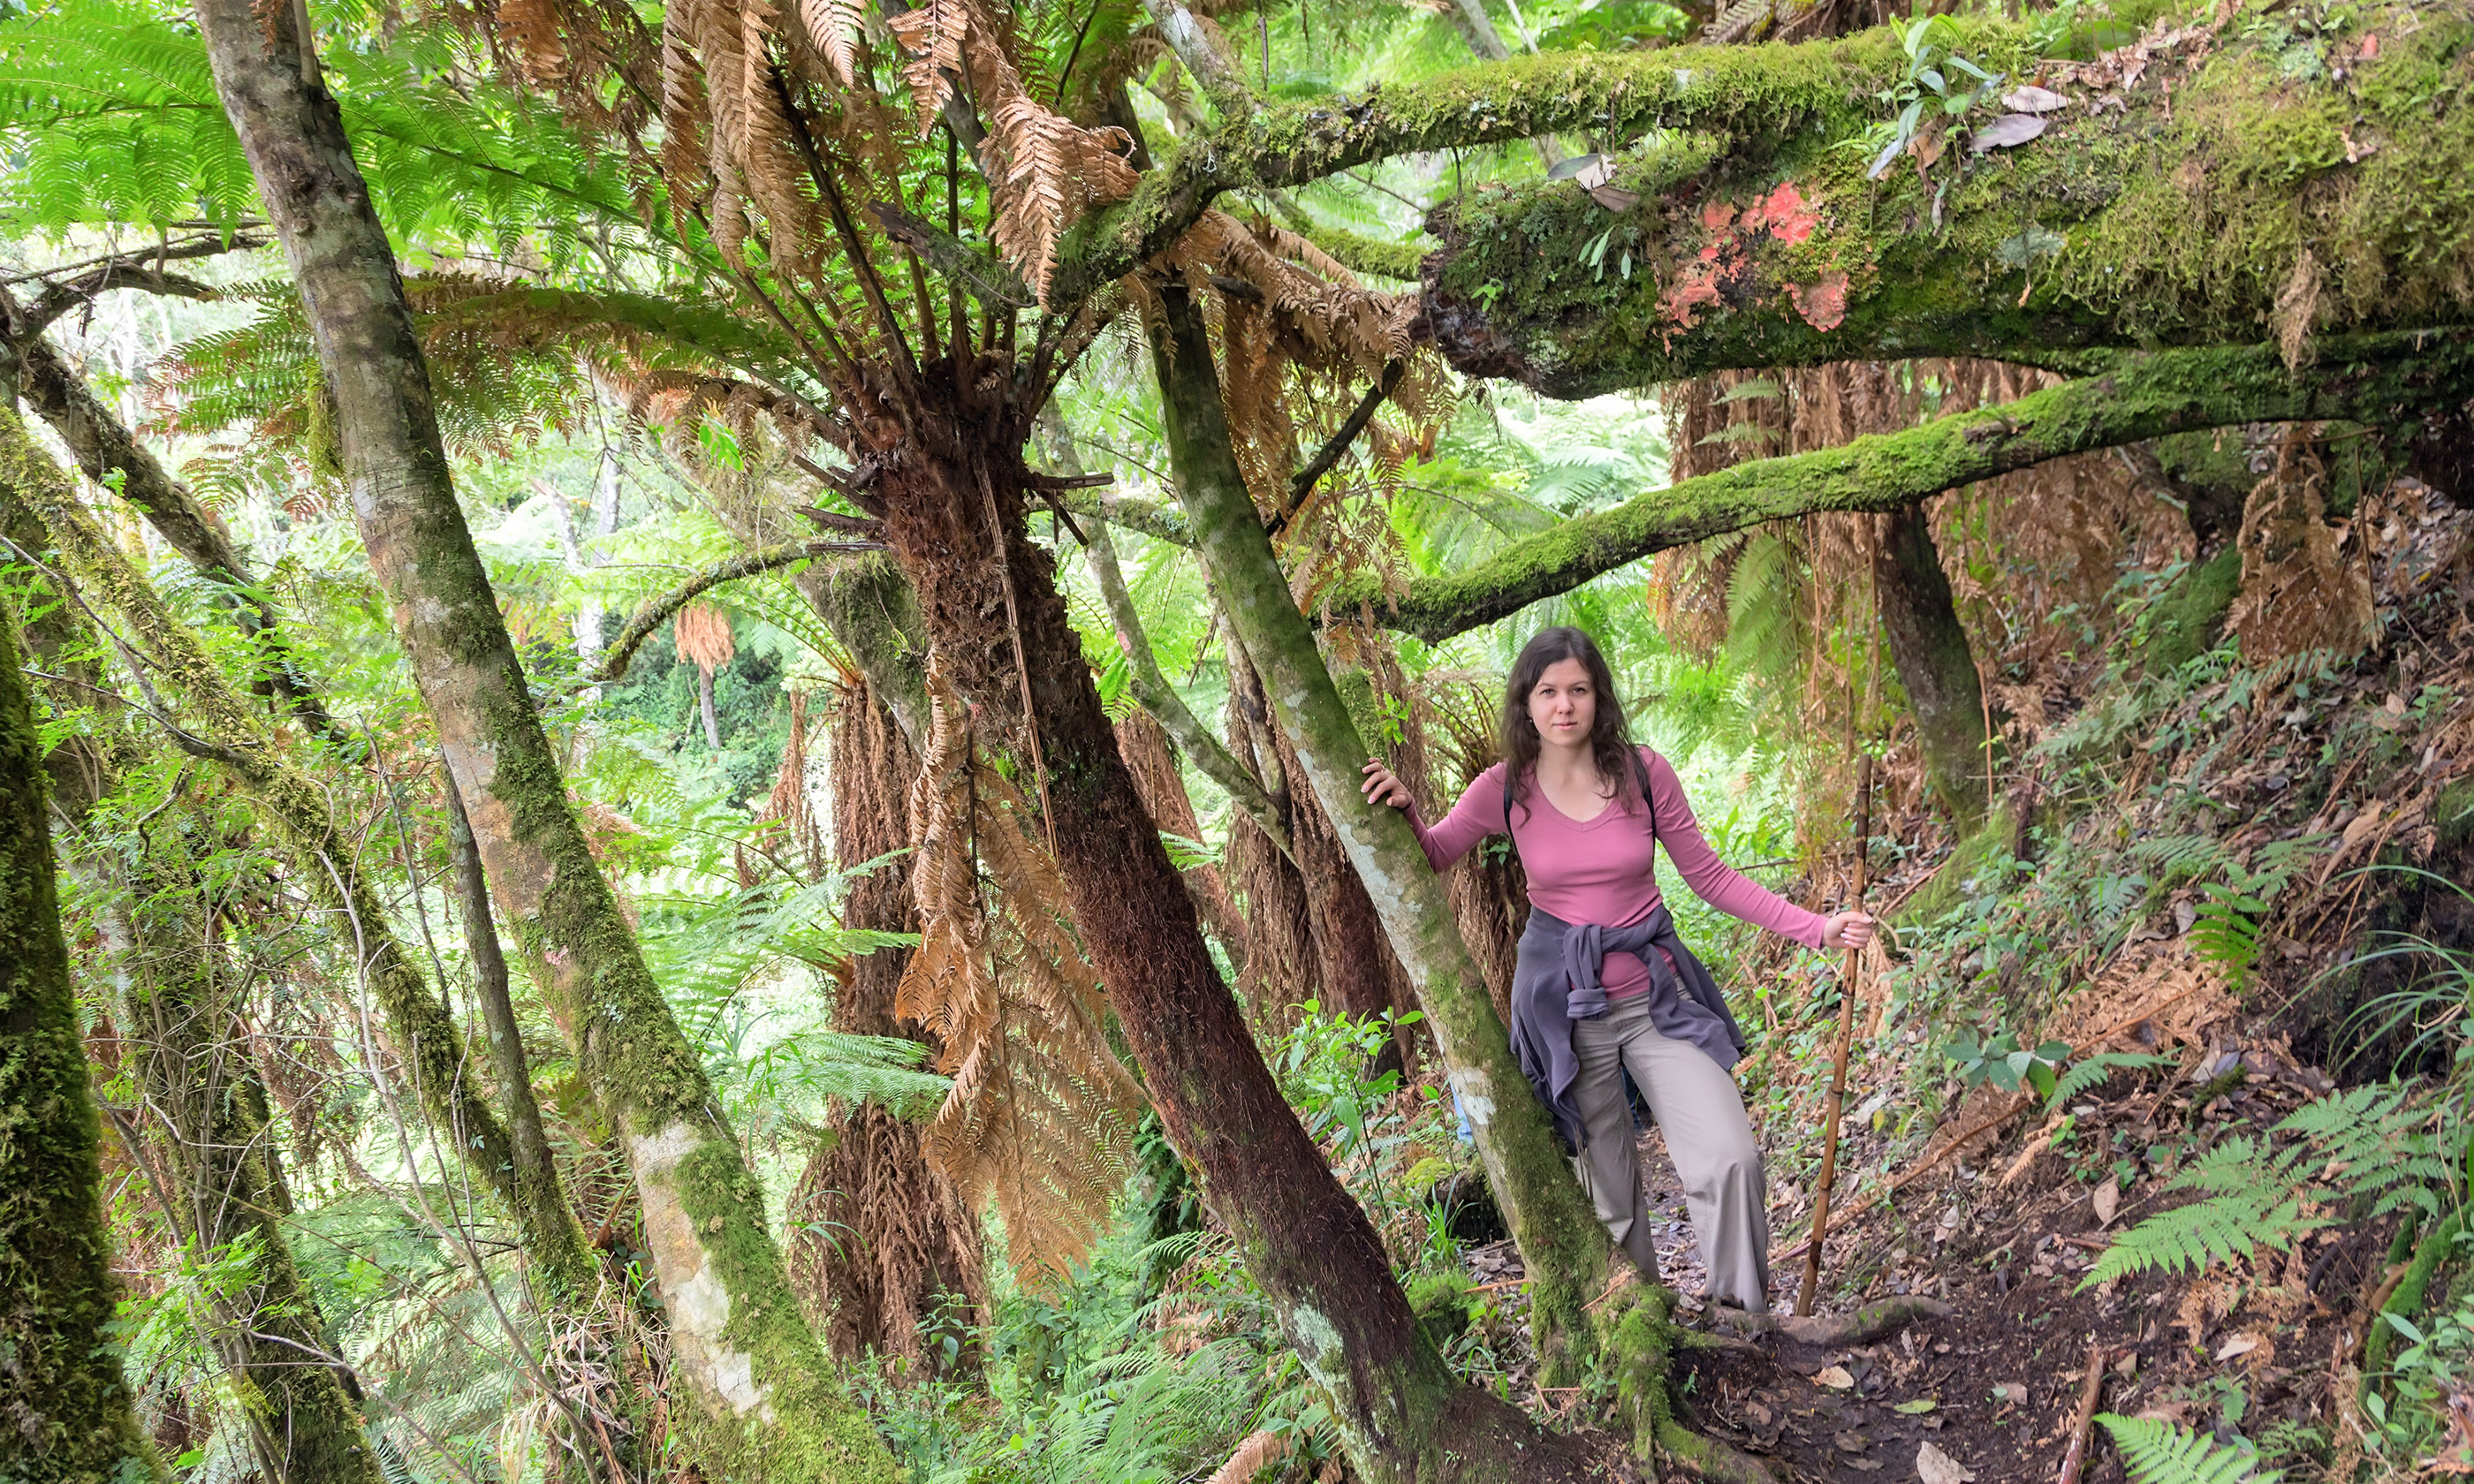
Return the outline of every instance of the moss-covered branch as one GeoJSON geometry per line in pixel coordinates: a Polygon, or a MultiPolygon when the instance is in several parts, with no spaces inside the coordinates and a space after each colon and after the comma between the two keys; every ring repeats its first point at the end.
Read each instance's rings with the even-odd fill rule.
{"type": "Polygon", "coordinates": [[[1051,297],[1079,299],[1164,249],[1224,191],[1289,186],[1394,155],[1580,131],[1616,146],[1614,194],[1550,180],[1454,196],[1427,223],[1445,247],[1426,262],[1426,325],[1464,371],[1516,377],[1561,396],[1655,383],[1723,368],[1960,353],[2043,363],[2074,347],[2244,343],[2268,323],[2301,355],[2310,336],[2443,323],[2474,315],[2474,181],[2455,163],[2474,155],[2474,53],[2463,10],[2388,0],[2313,36],[2239,20],[2150,35],[2133,67],[2100,60],[2081,73],[2034,54],[2031,29],[1995,19],[1953,19],[1954,52],[2016,83],[2037,79],[2066,101],[2043,115],[2040,137],[1976,150],[1995,106],[1928,126],[1879,180],[1868,179],[1873,131],[1899,111],[1874,96],[1904,80],[1905,54],[1889,29],[1810,43],[1519,58],[1350,98],[1262,108],[1188,142],[1144,178],[1129,201],[1084,220],[1066,242],[1051,297]]]}
{"type": "Polygon", "coordinates": [[[1643,557],[1760,522],[1825,511],[1882,512],[2047,460],[2175,433],[2249,422],[2337,419],[2389,426],[2474,395],[2474,337],[2397,334],[2329,344],[2318,366],[2292,374],[2274,347],[2183,350],[2120,357],[2113,369],[1999,406],[1941,419],[1900,433],[1865,436],[1836,448],[1737,465],[1557,525],[1461,572],[1418,579],[1394,600],[1370,579],[1344,584],[1328,600],[1334,611],[1365,602],[1389,626],[1435,641],[1497,619],[1643,557]]]}
{"type": "Polygon", "coordinates": [[[644,602],[611,644],[601,664],[589,679],[594,683],[614,683],[624,677],[638,648],[662,625],[689,604],[714,587],[834,553],[880,549],[873,544],[798,541],[764,547],[729,558],[699,570],[678,586],[644,602]]]}
{"type": "Polygon", "coordinates": [[[2039,79],[2063,102],[2034,118],[2042,132],[2012,145],[1989,146],[1990,106],[1925,131],[1874,180],[1867,132],[1893,113],[1870,95],[1885,83],[1879,32],[1832,42],[1696,51],[1689,72],[1713,67],[1764,101],[1729,120],[1710,110],[1667,115],[1669,133],[1617,156],[1614,184],[1637,200],[1614,212],[1573,181],[1544,181],[1454,198],[1428,219],[1445,248],[1427,263],[1425,307],[1438,346],[1466,372],[1512,376],[1562,397],[1662,382],[1721,369],[1935,355],[1980,355],[2031,363],[2083,347],[2244,344],[2269,329],[2305,361],[2310,336],[2445,323],[2474,316],[2474,185],[2458,163],[2474,155],[2473,20],[2463,9],[2390,0],[2313,36],[2242,18],[2148,36],[2137,68],[2103,59],[2083,72],[2031,56],[2020,28],[1963,23],[1955,52],[2016,81],[2039,79]],[[1812,84],[1816,70],[1835,76],[1839,92],[1812,84]]]}

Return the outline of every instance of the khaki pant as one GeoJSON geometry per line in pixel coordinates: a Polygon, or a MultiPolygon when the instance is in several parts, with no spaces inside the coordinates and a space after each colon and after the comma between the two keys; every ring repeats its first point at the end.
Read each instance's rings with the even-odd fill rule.
{"type": "Polygon", "coordinates": [[[1663,1037],[1652,1023],[1645,995],[1615,1001],[1606,1017],[1574,1023],[1573,1045],[1580,1068],[1573,1094],[1587,1133],[1587,1147],[1575,1161],[1582,1182],[1612,1236],[1647,1275],[1658,1272],[1653,1227],[1637,1166],[1636,1136],[1618,1067],[1627,1067],[1649,1103],[1679,1174],[1709,1278],[1705,1295],[1757,1312],[1765,1312],[1768,1277],[1765,1177],[1761,1157],[1734,1078],[1694,1043],[1663,1037]]]}

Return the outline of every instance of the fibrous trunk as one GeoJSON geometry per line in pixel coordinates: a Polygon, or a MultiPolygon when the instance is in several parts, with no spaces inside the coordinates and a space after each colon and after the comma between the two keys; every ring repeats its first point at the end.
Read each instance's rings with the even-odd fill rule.
{"type": "Polygon", "coordinates": [[[1515,1060],[1481,976],[1456,935],[1443,887],[1397,810],[1367,806],[1356,791],[1368,752],[1292,597],[1237,465],[1201,314],[1181,285],[1161,289],[1162,311],[1152,344],[1171,454],[1203,556],[1231,624],[1258,670],[1281,730],[1292,738],[1300,779],[1321,801],[1417,988],[1494,1191],[1526,1258],[1541,1355],[1559,1366],[1574,1344],[1587,1344],[1583,1304],[1603,1280],[1610,1248],[1515,1060]]]}
{"type": "Polygon", "coordinates": [[[691,1448],[718,1473],[761,1467],[772,1479],[892,1478],[894,1464],[865,1418],[846,1399],[800,1314],[764,1217],[763,1194],[717,1108],[698,1050],[679,1030],[587,845],[453,491],[427,374],[392,253],[344,134],[336,103],[303,69],[310,51],[288,7],[261,12],[243,0],[201,0],[198,10],[219,92],[298,281],[336,421],[355,519],[468,812],[496,895],[576,1056],[580,1074],[624,1139],[671,1328],[674,1368],[698,1403],[671,1414],[688,1423],[691,1448]]]}
{"type": "Polygon", "coordinates": [[[12,1358],[0,1371],[0,1473],[104,1484],[129,1477],[160,1479],[162,1471],[135,1420],[116,1352],[104,1343],[117,1296],[102,1200],[99,1128],[58,909],[40,742],[20,668],[23,661],[12,613],[0,604],[0,1339],[12,1358]]]}
{"type": "MultiPolygon", "coordinates": [[[[1136,708],[1114,727],[1118,744],[1147,810],[1163,830],[1181,838],[1201,843],[1201,827],[1183,779],[1177,755],[1165,727],[1146,710],[1136,708]]],[[[1241,981],[1248,971],[1249,933],[1219,866],[1205,864],[1185,871],[1183,876],[1202,922],[1222,945],[1241,981]]]]}
{"type": "Polygon", "coordinates": [[[1888,648],[1900,681],[1916,717],[1929,785],[1937,802],[1964,827],[1982,818],[1988,809],[1989,726],[1982,682],[1922,506],[1912,506],[1880,517],[1874,549],[1875,588],[1888,648]]]}
{"type": "MultiPolygon", "coordinates": [[[[1410,1313],[1377,1233],[1337,1181],[1281,1096],[1204,945],[1195,912],[1119,753],[1053,576],[1053,559],[1026,539],[1020,451],[1028,420],[1014,408],[913,409],[910,444],[879,480],[891,549],[913,577],[927,632],[958,688],[981,711],[986,732],[1027,765],[1054,825],[1072,912],[1172,1141],[1202,1172],[1208,1199],[1310,1374],[1325,1387],[1350,1461],[1370,1480],[1571,1475],[1565,1453],[1505,1404],[1454,1380],[1410,1313]]],[[[919,380],[929,389],[978,380],[930,366],[919,380]]]]}
{"type": "MultiPolygon", "coordinates": [[[[797,1229],[788,1253],[792,1276],[833,1353],[850,1359],[873,1352],[942,1372],[948,1364],[935,1348],[940,1329],[967,1348],[974,1317],[987,1310],[983,1244],[976,1215],[925,1155],[921,1130],[873,1100],[851,1107],[834,1126],[831,1141],[812,1156],[791,1197],[790,1219],[797,1229]]],[[[906,803],[918,760],[883,702],[864,682],[841,696],[831,737],[834,848],[844,871],[897,854],[912,841],[906,803]]],[[[837,1033],[931,1041],[920,1027],[894,1015],[893,1005],[905,955],[886,949],[856,957],[836,994],[832,1026],[837,1033]]],[[[891,860],[852,883],[842,910],[844,927],[893,932],[918,931],[906,860],[891,860]]]]}

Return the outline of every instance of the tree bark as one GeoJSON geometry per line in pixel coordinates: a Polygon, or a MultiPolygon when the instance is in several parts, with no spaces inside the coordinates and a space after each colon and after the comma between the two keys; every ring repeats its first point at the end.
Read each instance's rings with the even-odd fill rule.
{"type": "Polygon", "coordinates": [[[142,513],[167,543],[213,585],[240,628],[255,639],[263,658],[257,689],[276,697],[315,731],[327,734],[333,726],[279,632],[279,615],[270,597],[251,583],[245,562],[222,527],[65,362],[9,292],[0,287],[0,380],[13,380],[16,392],[49,423],[89,479],[111,488],[142,513]]]}
{"type": "Polygon", "coordinates": [[[2203,23],[2148,38],[2143,71],[2101,60],[2082,75],[2029,56],[2027,25],[1954,16],[1956,53],[2017,81],[2040,79],[2073,101],[2026,144],[1973,155],[1964,132],[1926,133],[1943,148],[1931,171],[1904,156],[1876,182],[1847,146],[1896,113],[1874,96],[1903,84],[1908,63],[1896,27],[1809,43],[1523,57],[1349,98],[1264,107],[1182,143],[1123,203],[1083,220],[1063,241],[1048,301],[1078,303],[1171,244],[1224,192],[1291,186],[1390,156],[1579,131],[1609,142],[1658,141],[1615,156],[1614,185],[1638,203],[1613,213],[1572,180],[1459,195],[1429,219],[1446,247],[1427,263],[1425,321],[1438,345],[1468,374],[1512,375],[1565,397],[1738,368],[1953,354],[2054,366],[2069,350],[2104,346],[2242,344],[2268,321],[2304,353],[2313,335],[2450,323],[2474,311],[2474,282],[2461,271],[2474,194],[2432,188],[2474,151],[2474,112],[2431,108],[2429,90],[2462,66],[2457,27],[2422,25],[2403,0],[2367,9],[2317,45],[2345,78],[2306,87],[2288,82],[2273,36],[2203,23]]]}
{"type": "Polygon", "coordinates": [[[1443,888],[1397,810],[1367,806],[1357,793],[1361,766],[1369,754],[1317,649],[1312,630],[1298,611],[1237,466],[1201,314],[1181,284],[1160,288],[1164,312],[1152,339],[1170,450],[1201,550],[1231,624],[1259,672],[1282,730],[1293,739],[1300,773],[1323,806],[1417,989],[1499,1204],[1519,1243],[1530,1276],[1533,1325],[1541,1357],[1558,1370],[1589,1340],[1583,1305],[1603,1282],[1611,1248],[1515,1058],[1480,974],[1457,936],[1443,888]]]}
{"type": "Polygon", "coordinates": [[[863,1415],[848,1401],[800,1316],[764,1217],[763,1194],[718,1112],[696,1047],[682,1034],[585,842],[452,487],[427,374],[392,254],[347,141],[334,99],[303,73],[294,9],[277,8],[263,25],[247,0],[200,0],[197,10],[217,84],[300,289],[336,420],[356,522],[466,807],[497,898],[576,1057],[581,1077],[624,1139],[671,1328],[674,1366],[700,1405],[676,1411],[693,1452],[719,1473],[756,1466],[781,1480],[893,1477],[894,1463],[863,1415]]]}
{"type": "Polygon", "coordinates": [[[356,940],[374,998],[410,1069],[425,1113],[461,1152],[473,1173],[515,1212],[529,1255],[561,1283],[580,1293],[591,1293],[594,1274],[564,1199],[538,1207],[525,1201],[527,1188],[555,1189],[555,1178],[518,1180],[513,1144],[463,1060],[462,1043],[447,1009],[393,932],[377,893],[360,871],[357,845],[343,838],[325,791],[281,756],[198,641],[85,513],[64,476],[32,444],[14,413],[0,409],[0,527],[30,551],[51,546],[84,599],[112,612],[137,662],[180,696],[187,724],[174,730],[178,744],[229,769],[283,832],[298,859],[300,879],[325,909],[344,917],[356,940]]]}
{"type": "Polygon", "coordinates": [[[0,1409],[11,1421],[0,1432],[0,1473],[85,1481],[165,1476],[133,1413],[128,1382],[105,1334],[118,1297],[102,1198],[99,1127],[58,910],[41,748],[21,671],[22,656],[13,614],[0,603],[0,1331],[12,1359],[0,1373],[0,1409]]]}
{"type": "Polygon", "coordinates": [[[1950,490],[2052,459],[2173,433],[2255,421],[2348,420],[2387,427],[2419,424],[2422,409],[2456,405],[2474,394],[2474,336],[2425,336],[2407,333],[2323,344],[2319,365],[2296,375],[2272,347],[2126,354],[2097,373],[1998,406],[1942,418],[1906,431],[1860,437],[1839,447],[1734,465],[1559,524],[1457,573],[1415,579],[1395,597],[1369,577],[1336,583],[1323,606],[1334,612],[1367,606],[1380,623],[1435,642],[1506,616],[1643,557],[1758,523],[1824,511],[1890,512],[1950,490]]]}
{"type": "Polygon", "coordinates": [[[1989,812],[1987,716],[1981,680],[1922,506],[1909,506],[1879,517],[1873,556],[1876,597],[1894,667],[1916,717],[1930,793],[1964,834],[1989,812]]]}
{"type": "MultiPolygon", "coordinates": [[[[849,1109],[804,1168],[791,1200],[790,1272],[832,1353],[848,1360],[876,1354],[905,1357],[930,1376],[944,1376],[967,1362],[973,1343],[971,1325],[947,1312],[955,1298],[965,1315],[984,1315],[988,1305],[983,1241],[977,1216],[926,1156],[921,1128],[873,1100],[849,1109]],[[958,1351],[949,1364],[937,1342],[954,1337],[958,1351]]],[[[912,840],[906,801],[919,763],[884,704],[863,684],[841,695],[830,737],[835,851],[845,872],[902,850],[912,840]]],[[[832,1026],[837,1033],[910,1040],[933,1045],[934,1038],[892,1009],[908,955],[889,949],[858,956],[835,996],[832,1026]]],[[[845,927],[903,933],[919,930],[907,861],[896,861],[853,881],[842,910],[845,927]]]]}
{"type": "Polygon", "coordinates": [[[1054,577],[1054,558],[1028,541],[1025,515],[1027,413],[1013,405],[936,405],[979,379],[930,366],[919,379],[923,404],[910,408],[910,433],[879,477],[890,549],[911,576],[934,654],[978,713],[980,733],[1029,764],[1055,829],[1069,907],[1172,1141],[1203,1173],[1206,1195],[1309,1374],[1327,1391],[1337,1432],[1360,1476],[1375,1481],[1485,1477],[1578,1478],[1579,1466],[1565,1447],[1496,1400],[1454,1380],[1410,1313],[1378,1234],[1331,1173],[1280,1094],[1205,946],[1194,910],[1119,754],[1054,577]]]}
{"type": "MultiPolygon", "coordinates": [[[[1201,844],[1201,827],[1186,787],[1173,740],[1164,726],[1148,710],[1137,706],[1114,727],[1117,743],[1147,811],[1163,830],[1201,844]]],[[[1227,954],[1234,972],[1242,984],[1249,970],[1251,933],[1229,890],[1222,867],[1205,863],[1180,873],[1201,921],[1227,954]]]]}

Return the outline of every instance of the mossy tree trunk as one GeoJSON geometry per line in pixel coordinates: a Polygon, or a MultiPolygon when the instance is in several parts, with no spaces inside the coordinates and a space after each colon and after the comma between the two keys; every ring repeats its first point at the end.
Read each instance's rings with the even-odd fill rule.
{"type": "MultiPolygon", "coordinates": [[[[146,755],[114,703],[105,702],[100,733],[66,737],[46,760],[56,812],[66,822],[76,871],[90,883],[118,1000],[112,1011],[122,1036],[137,1046],[143,1098],[118,1131],[158,1153],[167,1180],[153,1186],[172,1232],[201,1264],[235,1259],[238,1279],[206,1297],[206,1338],[244,1399],[250,1446],[267,1480],[378,1484],[379,1469],[364,1436],[357,1378],[337,1354],[294,1257],[285,1224],[293,1209],[226,949],[219,941],[220,912],[198,858],[215,848],[201,811],[178,795],[138,824],[133,841],[96,835],[97,806],[119,791],[124,771],[146,755]]],[[[85,623],[66,602],[54,602],[25,635],[36,668],[65,676],[55,704],[84,709],[109,693],[100,667],[72,658],[92,649],[85,623]]],[[[14,517],[8,534],[23,545],[40,538],[14,517]]]]}
{"type": "Polygon", "coordinates": [[[1892,662],[1916,719],[1928,786],[1935,802],[1966,832],[1989,812],[1990,725],[1981,679],[1922,505],[1912,505],[1878,518],[1873,556],[1875,593],[1892,662]]]}
{"type": "Polygon", "coordinates": [[[1480,972],[1459,940],[1444,889],[1397,810],[1367,806],[1357,792],[1361,767],[1369,754],[1294,598],[1238,468],[1201,313],[1181,284],[1162,286],[1162,322],[1152,327],[1153,361],[1161,387],[1167,443],[1201,550],[1232,627],[1260,675],[1280,727],[1293,741],[1299,773],[1321,802],[1418,992],[1497,1198],[1528,1266],[1534,1330],[1548,1367],[1559,1370],[1589,1334],[1582,1307],[1605,1279],[1611,1247],[1516,1064],[1480,972]]]}
{"type": "Polygon", "coordinates": [[[113,489],[145,515],[164,540],[216,587],[235,622],[255,639],[264,662],[256,688],[277,698],[315,731],[327,732],[332,723],[303,677],[279,631],[279,616],[271,599],[251,585],[242,558],[222,527],[53,347],[42,328],[6,288],[0,288],[0,376],[52,427],[87,477],[113,489]]]}
{"type": "Polygon", "coordinates": [[[136,1420],[118,1354],[105,1341],[118,1296],[103,1206],[99,1127],[58,908],[41,746],[20,668],[23,661],[14,615],[0,603],[0,1339],[11,1358],[0,1373],[0,1475],[59,1479],[65,1484],[118,1484],[128,1476],[160,1480],[162,1469],[136,1420]]]}
{"type": "Polygon", "coordinates": [[[2425,411],[2457,407],[2474,395],[2474,336],[2394,334],[2322,343],[2319,364],[2295,373],[2272,346],[2120,355],[2092,373],[2008,403],[1936,419],[1902,432],[1861,436],[1839,447],[1734,465],[1553,526],[1459,572],[1414,579],[1395,594],[1370,578],[1345,579],[1325,598],[1333,611],[1366,606],[1381,623],[1434,642],[1495,620],[1644,557],[1756,524],[1825,511],[1887,513],[1965,485],[2053,459],[2174,433],[2257,421],[2348,420],[2392,429],[2420,427],[2425,411]]]}
{"type": "Polygon", "coordinates": [[[716,1474],[760,1468],[775,1480],[892,1478],[895,1466],[863,1414],[848,1400],[800,1314],[764,1216],[763,1194],[718,1110],[697,1049],[681,1032],[588,848],[454,492],[426,371],[392,253],[345,135],[336,103],[315,78],[312,41],[296,31],[297,8],[256,12],[247,0],[202,0],[197,9],[217,86],[299,287],[335,419],[355,519],[466,807],[497,897],[575,1054],[581,1077],[624,1139],[671,1328],[675,1371],[699,1404],[677,1410],[693,1452],[716,1474]]]}
{"type": "Polygon", "coordinates": [[[980,736],[1013,755],[1054,827],[1069,908],[1171,1140],[1202,1174],[1205,1194],[1309,1374],[1327,1390],[1337,1430],[1359,1475],[1371,1481],[1580,1477],[1576,1457],[1507,1405],[1454,1379],[1410,1312],[1378,1234],[1328,1168],[1278,1090],[1206,948],[1195,911],[1120,754],[1054,576],[1054,557],[1029,540],[1025,514],[1027,413],[1008,402],[982,403],[969,389],[983,379],[933,363],[923,367],[906,438],[874,483],[892,551],[911,577],[935,658],[975,710],[980,736]]]}
{"type": "Polygon", "coordinates": [[[0,525],[29,550],[52,550],[85,600],[109,614],[136,658],[181,701],[186,730],[175,738],[186,749],[228,769],[287,838],[303,886],[357,944],[361,972],[435,1130],[457,1149],[473,1175],[515,1212],[526,1251],[552,1295],[590,1295],[596,1274],[552,1166],[525,1162],[464,1059],[463,1043],[445,1003],[394,933],[377,892],[359,867],[360,850],[340,830],[325,790],[282,755],[200,643],[86,514],[61,471],[33,445],[15,413],[0,408],[0,525]]]}

